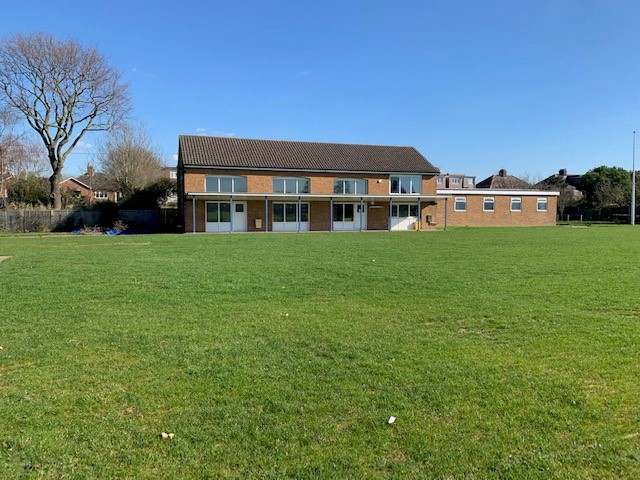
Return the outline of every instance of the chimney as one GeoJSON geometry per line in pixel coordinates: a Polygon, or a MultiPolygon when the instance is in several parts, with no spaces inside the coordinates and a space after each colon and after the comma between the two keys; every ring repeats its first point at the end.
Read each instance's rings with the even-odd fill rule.
{"type": "Polygon", "coordinates": [[[563,169],[565,168],[559,170],[559,175],[562,176],[567,176],[567,169],[563,169]]]}
{"type": "Polygon", "coordinates": [[[507,176],[507,172],[506,169],[500,169],[499,172],[499,176],[501,177],[505,177],[507,176]]]}
{"type": "Polygon", "coordinates": [[[87,173],[85,173],[89,176],[93,176],[94,174],[94,167],[92,165],[88,165],[87,168],[87,173]]]}

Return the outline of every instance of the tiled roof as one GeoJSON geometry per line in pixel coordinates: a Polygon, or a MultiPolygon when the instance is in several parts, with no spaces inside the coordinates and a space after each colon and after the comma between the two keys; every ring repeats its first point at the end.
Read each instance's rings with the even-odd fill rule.
{"type": "Polygon", "coordinates": [[[493,175],[485,179],[480,182],[476,183],[476,188],[505,189],[530,189],[531,185],[525,181],[512,175],[501,175],[493,175]]]}
{"type": "Polygon", "coordinates": [[[289,141],[265,140],[183,135],[179,137],[179,160],[185,165],[235,168],[316,171],[375,172],[420,173],[439,173],[438,168],[433,165],[413,147],[342,144],[289,141]]]}
{"type": "Polygon", "coordinates": [[[113,180],[107,175],[103,173],[99,172],[95,172],[91,174],[86,174],[76,177],[77,180],[88,186],[94,190],[115,191],[117,189],[114,184],[113,180]]]}

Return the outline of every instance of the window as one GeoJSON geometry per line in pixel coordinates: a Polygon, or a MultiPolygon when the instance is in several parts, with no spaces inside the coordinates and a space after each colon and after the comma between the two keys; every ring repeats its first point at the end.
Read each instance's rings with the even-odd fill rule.
{"type": "Polygon", "coordinates": [[[292,178],[273,178],[273,193],[285,193],[292,194],[309,193],[309,179],[305,178],[292,178]]]}
{"type": "Polygon", "coordinates": [[[334,193],[339,194],[347,194],[358,195],[367,193],[367,181],[359,179],[338,179],[334,181],[334,193]]]}
{"type": "Polygon", "coordinates": [[[236,176],[207,176],[205,180],[205,192],[224,193],[247,192],[246,177],[236,176]]]}
{"type": "Polygon", "coordinates": [[[421,176],[390,176],[390,193],[395,194],[421,194],[421,176]]]}
{"type": "Polygon", "coordinates": [[[542,212],[546,212],[547,210],[547,198],[538,198],[537,201],[537,211],[542,212]]]}
{"type": "Polygon", "coordinates": [[[172,179],[177,179],[177,170],[170,170],[169,174],[169,178],[172,179]]]}
{"type": "Polygon", "coordinates": [[[206,202],[206,222],[223,222],[230,223],[230,203],[224,202],[206,202]]]}
{"type": "Polygon", "coordinates": [[[414,205],[401,204],[399,205],[393,205],[391,209],[391,217],[418,217],[418,206],[414,204],[414,205]]]}
{"type": "MultiPolygon", "coordinates": [[[[297,212],[298,203],[273,203],[273,222],[293,223],[298,221],[298,217],[297,212]]],[[[300,203],[300,222],[309,222],[309,203],[300,203]]]]}
{"type": "Polygon", "coordinates": [[[494,210],[494,198],[492,197],[485,197],[483,203],[483,211],[489,212],[493,212],[494,210]]]}
{"type": "Polygon", "coordinates": [[[108,199],[108,192],[104,191],[95,191],[94,193],[94,197],[97,199],[108,199]]]}
{"type": "Polygon", "coordinates": [[[348,222],[354,221],[354,204],[334,204],[332,216],[333,216],[333,221],[338,222],[348,222]]]}
{"type": "Polygon", "coordinates": [[[459,185],[460,183],[460,178],[458,177],[451,177],[451,183],[455,185],[459,185]]]}
{"type": "Polygon", "coordinates": [[[236,204],[235,205],[235,212],[238,213],[244,213],[244,204],[240,203],[236,204]]]}
{"type": "Polygon", "coordinates": [[[466,186],[471,187],[473,186],[475,182],[474,181],[474,177],[466,177],[464,181],[466,186]]]}
{"type": "Polygon", "coordinates": [[[454,211],[458,212],[462,212],[466,211],[466,197],[460,197],[454,199],[454,211]]]}
{"type": "Polygon", "coordinates": [[[439,184],[443,184],[444,182],[444,177],[440,176],[438,176],[437,179],[437,183],[439,184]]]}
{"type": "Polygon", "coordinates": [[[511,198],[510,203],[510,210],[516,212],[518,212],[522,210],[522,202],[521,198],[513,197],[515,198],[511,198]]]}

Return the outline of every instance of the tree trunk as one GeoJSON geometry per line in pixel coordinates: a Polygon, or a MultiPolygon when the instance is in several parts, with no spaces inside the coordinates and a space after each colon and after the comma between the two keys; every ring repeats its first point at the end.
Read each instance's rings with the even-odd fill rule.
{"type": "Polygon", "coordinates": [[[61,180],[61,171],[57,169],[49,179],[51,191],[50,195],[51,199],[51,205],[54,210],[61,210],[62,206],[61,201],[61,190],[60,186],[61,180]]]}

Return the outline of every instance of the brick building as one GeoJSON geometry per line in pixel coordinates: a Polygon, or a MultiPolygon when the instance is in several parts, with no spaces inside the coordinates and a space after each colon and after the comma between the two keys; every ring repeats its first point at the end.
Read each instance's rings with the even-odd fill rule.
{"type": "Polygon", "coordinates": [[[435,228],[437,169],[412,147],[401,147],[262,140],[196,136],[181,136],[179,142],[178,175],[179,209],[186,232],[252,231],[406,230],[435,228]]]}
{"type": "Polygon", "coordinates": [[[61,182],[61,190],[66,190],[74,192],[77,197],[82,199],[88,204],[97,201],[107,201],[117,202],[121,197],[120,193],[113,187],[113,183],[109,177],[103,173],[95,171],[92,166],[88,166],[86,173],[78,177],[71,177],[67,178],[61,182]]]}
{"type": "MultiPolygon", "coordinates": [[[[178,167],[179,217],[186,232],[271,231],[303,231],[426,230],[451,225],[555,225],[555,205],[556,193],[527,190],[497,190],[471,188],[476,178],[463,175],[456,176],[465,188],[438,188],[439,171],[413,147],[382,146],[263,140],[197,136],[181,136],[179,140],[178,167]]],[[[450,178],[456,175],[448,174],[442,178],[450,178]]]]}
{"type": "Polygon", "coordinates": [[[448,226],[543,226],[556,225],[556,209],[558,192],[526,189],[500,189],[476,188],[474,189],[444,189],[436,191],[445,200],[438,202],[437,216],[439,220],[445,221],[448,226]]]}

